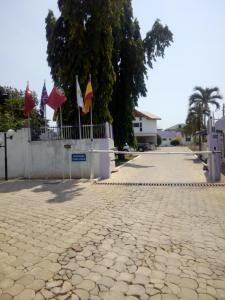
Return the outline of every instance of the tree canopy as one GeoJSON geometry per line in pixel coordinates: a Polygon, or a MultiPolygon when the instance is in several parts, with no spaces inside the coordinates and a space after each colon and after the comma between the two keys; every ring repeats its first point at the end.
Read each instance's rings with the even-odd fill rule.
{"type": "MultiPolygon", "coordinates": [[[[151,68],[157,57],[164,57],[165,48],[169,46],[173,40],[173,36],[168,27],[162,25],[158,19],[143,40],[141,36],[139,23],[133,16],[131,0],[58,0],[60,14],[59,19],[54,18],[53,11],[49,11],[46,21],[46,35],[48,43],[47,57],[54,83],[63,88],[69,100],[65,104],[63,108],[63,119],[65,123],[75,123],[77,116],[75,101],[76,97],[75,82],[75,76],[78,75],[81,88],[83,92],[85,90],[89,74],[92,74],[92,83],[94,91],[93,106],[93,122],[113,122],[115,143],[118,147],[122,147],[126,141],[131,145],[134,141],[132,124],[134,107],[138,105],[138,98],[147,94],[145,79],[147,75],[147,65],[151,68]]],[[[83,117],[83,122],[87,121],[89,117],[83,117]]]]}
{"type": "Polygon", "coordinates": [[[203,88],[199,86],[194,87],[194,92],[189,98],[189,106],[190,108],[197,107],[201,114],[202,114],[203,124],[202,124],[205,129],[206,127],[206,118],[210,113],[210,106],[215,106],[217,110],[218,109],[220,108],[220,103],[217,101],[222,99],[222,97],[220,94],[219,88],[218,87],[208,88],[203,88]]]}
{"type": "MultiPolygon", "coordinates": [[[[189,98],[189,105],[188,112],[186,120],[186,125],[184,129],[184,132],[191,135],[206,129],[207,127],[207,117],[209,117],[211,112],[211,107],[214,106],[218,109],[220,108],[220,103],[217,101],[222,99],[220,92],[218,87],[210,88],[204,88],[197,86],[194,88],[194,92],[189,98]]],[[[201,135],[199,135],[199,150],[201,150],[201,135]]]]}

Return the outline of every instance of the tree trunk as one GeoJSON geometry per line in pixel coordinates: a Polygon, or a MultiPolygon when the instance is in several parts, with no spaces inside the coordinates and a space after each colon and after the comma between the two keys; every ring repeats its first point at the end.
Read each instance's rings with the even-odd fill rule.
{"type": "Polygon", "coordinates": [[[199,135],[199,151],[203,150],[202,149],[202,139],[200,133],[199,135]]]}

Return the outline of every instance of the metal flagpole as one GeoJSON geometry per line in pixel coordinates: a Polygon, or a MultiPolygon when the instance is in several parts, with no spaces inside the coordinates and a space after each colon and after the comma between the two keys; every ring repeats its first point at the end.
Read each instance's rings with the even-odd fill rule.
{"type": "Polygon", "coordinates": [[[46,112],[46,105],[44,105],[44,110],[45,124],[45,135],[47,131],[47,125],[46,112]]]}
{"type": "MultiPolygon", "coordinates": [[[[44,102],[44,111],[45,125],[45,136],[46,134],[47,129],[47,125],[46,112],[46,105],[44,102]]],[[[46,80],[44,80],[44,84],[46,88],[46,80]]]]}
{"type": "MultiPolygon", "coordinates": [[[[62,119],[62,114],[61,105],[60,107],[60,128],[61,126],[60,130],[60,134],[62,146],[62,162],[64,162],[64,151],[63,138],[63,134],[62,130],[63,132],[62,119]]],[[[64,164],[62,167],[62,170],[63,182],[65,178],[64,173],[64,164]]]]}
{"type": "MultiPolygon", "coordinates": [[[[30,118],[30,113],[28,113],[28,158],[29,156],[28,161],[28,178],[30,181],[31,177],[31,133],[30,118]]],[[[29,81],[27,81],[27,86],[29,90],[29,81]]]]}
{"type": "MultiPolygon", "coordinates": [[[[79,139],[81,139],[81,126],[80,113],[80,109],[78,101],[78,96],[77,99],[77,105],[78,113],[79,127],[79,139]]],[[[78,92],[78,75],[76,75],[76,96],[78,92]]]]}
{"type": "Polygon", "coordinates": [[[61,126],[60,131],[60,136],[62,140],[63,138],[63,134],[62,129],[63,131],[62,120],[62,114],[61,105],[60,108],[60,128],[61,126]]]}
{"type": "MultiPolygon", "coordinates": [[[[92,110],[92,102],[91,100],[90,111],[90,127],[91,125],[90,130],[91,146],[91,166],[90,179],[92,180],[94,177],[94,173],[93,164],[94,160],[93,153],[93,125],[92,110]]],[[[89,79],[91,82],[91,74],[89,74],[89,79]]]]}
{"type": "Polygon", "coordinates": [[[29,152],[28,157],[29,157],[28,162],[28,178],[30,181],[31,177],[31,162],[32,164],[31,159],[31,133],[30,118],[30,114],[28,114],[28,154],[29,152]]]}
{"type": "Polygon", "coordinates": [[[90,118],[91,128],[90,135],[91,141],[93,144],[93,127],[92,112],[92,104],[91,102],[90,111],[90,118]]]}
{"type": "Polygon", "coordinates": [[[31,142],[31,132],[30,119],[30,114],[28,114],[28,142],[31,142]]]}
{"type": "MultiPolygon", "coordinates": [[[[92,102],[91,100],[90,111],[90,117],[91,129],[90,134],[92,144],[93,142],[93,126],[92,111],[92,102]]],[[[91,74],[89,74],[89,79],[91,82],[91,74]]]]}
{"type": "MultiPolygon", "coordinates": [[[[28,142],[31,142],[31,133],[30,118],[30,113],[28,113],[28,142]]],[[[27,81],[27,87],[29,90],[29,81],[27,81]]]]}
{"type": "Polygon", "coordinates": [[[71,147],[68,152],[69,166],[69,174],[70,180],[71,182],[71,176],[72,178],[71,173],[71,158],[72,160],[71,155],[71,147]]]}

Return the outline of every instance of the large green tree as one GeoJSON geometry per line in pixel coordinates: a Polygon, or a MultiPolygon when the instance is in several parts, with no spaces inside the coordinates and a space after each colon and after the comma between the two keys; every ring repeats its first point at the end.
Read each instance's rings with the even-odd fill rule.
{"type": "Polygon", "coordinates": [[[147,92],[145,81],[147,74],[147,65],[151,68],[153,67],[153,63],[157,57],[164,57],[165,48],[169,46],[172,41],[172,34],[167,26],[163,26],[158,19],[156,20],[151,30],[146,34],[145,40],[141,37],[139,24],[137,19],[134,20],[131,2],[132,1],[128,0],[124,2],[119,24],[118,23],[113,28],[114,43],[113,56],[113,63],[116,76],[116,81],[114,85],[112,101],[109,106],[113,119],[114,136],[116,144],[120,149],[127,141],[131,146],[134,142],[133,126],[132,122],[134,118],[133,113],[135,106],[138,106],[138,100],[140,96],[146,97],[147,92]]]}
{"type": "MultiPolygon", "coordinates": [[[[138,105],[138,98],[146,95],[145,78],[147,74],[147,65],[151,67],[158,56],[163,57],[165,48],[169,46],[172,41],[172,35],[167,26],[162,26],[158,19],[144,39],[142,39],[138,22],[133,16],[131,0],[59,0],[58,4],[60,12],[60,16],[57,20],[50,10],[46,19],[46,33],[48,44],[48,62],[51,68],[51,73],[55,83],[64,89],[68,99],[63,108],[63,119],[65,123],[76,123],[77,114],[75,102],[76,97],[75,84],[75,76],[78,75],[82,91],[85,91],[89,73],[91,73],[94,92],[93,105],[93,122],[102,122],[106,121],[113,122],[115,141],[116,145],[120,147],[126,142],[132,144],[134,140],[132,124],[134,107],[138,105]]],[[[83,117],[83,122],[88,120],[89,116],[83,117]]]]}
{"type": "MultiPolygon", "coordinates": [[[[74,123],[77,117],[75,101],[76,97],[75,82],[76,75],[78,75],[81,89],[84,93],[90,73],[92,76],[92,84],[94,89],[93,110],[93,116],[94,122],[113,121],[107,105],[111,100],[114,82],[116,78],[112,62],[113,39],[112,32],[112,26],[118,18],[116,12],[120,8],[123,1],[119,0],[76,0],[72,1],[57,1],[61,15],[58,19],[55,18],[52,11],[49,11],[46,21],[46,33],[48,44],[47,52],[48,54],[48,62],[51,68],[51,73],[54,80],[55,84],[63,88],[68,98],[68,100],[62,108],[63,114],[63,121],[66,123],[74,123]]],[[[89,116],[88,115],[85,121],[89,120],[89,116]]]]}

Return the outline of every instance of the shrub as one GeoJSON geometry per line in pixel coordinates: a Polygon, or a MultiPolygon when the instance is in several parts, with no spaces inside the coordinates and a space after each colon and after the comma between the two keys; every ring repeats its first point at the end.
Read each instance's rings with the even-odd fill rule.
{"type": "Polygon", "coordinates": [[[180,145],[180,141],[177,139],[175,139],[171,141],[171,145],[174,146],[180,145]]]}
{"type": "Polygon", "coordinates": [[[160,135],[157,135],[157,146],[159,146],[161,144],[162,140],[160,135]]]}

